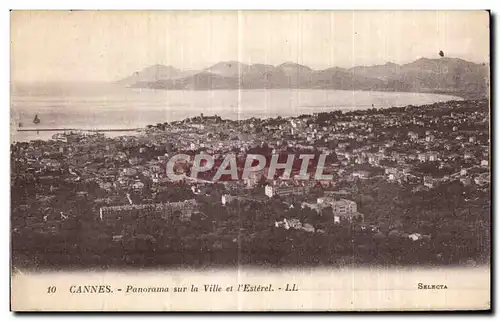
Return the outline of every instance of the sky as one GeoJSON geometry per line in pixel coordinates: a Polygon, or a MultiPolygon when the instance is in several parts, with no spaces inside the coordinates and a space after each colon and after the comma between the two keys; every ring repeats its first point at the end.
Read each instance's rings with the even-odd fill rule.
{"type": "Polygon", "coordinates": [[[222,61],[239,61],[245,63],[262,63],[276,65],[289,61],[320,69],[336,66],[346,68],[361,65],[373,65],[391,62],[402,64],[411,62],[421,57],[438,58],[440,49],[449,57],[456,57],[478,63],[489,61],[489,14],[485,11],[229,11],[11,11],[11,81],[112,81],[120,79],[153,64],[171,65],[184,70],[205,68],[222,61]]]}

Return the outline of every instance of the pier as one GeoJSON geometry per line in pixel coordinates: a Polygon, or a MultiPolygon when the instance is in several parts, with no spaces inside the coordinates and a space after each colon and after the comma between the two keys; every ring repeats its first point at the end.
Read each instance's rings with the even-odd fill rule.
{"type": "Polygon", "coordinates": [[[134,131],[138,131],[143,129],[141,128],[131,128],[121,129],[123,128],[117,129],[89,129],[67,128],[48,128],[32,129],[34,128],[24,129],[18,128],[17,131],[20,132],[47,132],[51,131],[58,132],[64,132],[69,131],[67,132],[76,131],[97,132],[119,132],[134,131]]]}

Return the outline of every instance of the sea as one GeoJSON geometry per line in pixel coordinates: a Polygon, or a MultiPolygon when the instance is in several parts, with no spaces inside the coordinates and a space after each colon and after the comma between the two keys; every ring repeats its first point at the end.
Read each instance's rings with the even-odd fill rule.
{"type": "Polygon", "coordinates": [[[206,116],[218,115],[224,118],[236,120],[254,117],[260,118],[293,116],[338,110],[347,111],[374,108],[384,108],[411,105],[422,105],[451,100],[462,100],[461,98],[442,94],[358,91],[298,89],[220,90],[205,91],[183,90],[156,90],[125,87],[117,84],[103,83],[25,83],[11,85],[10,120],[11,142],[50,139],[58,131],[19,131],[18,129],[71,129],[92,130],[119,129],[131,131],[106,132],[105,135],[116,135],[135,134],[134,129],[143,128],[147,125],[180,120],[202,114],[206,116]],[[40,121],[37,125],[33,121],[37,114],[40,121]]]}

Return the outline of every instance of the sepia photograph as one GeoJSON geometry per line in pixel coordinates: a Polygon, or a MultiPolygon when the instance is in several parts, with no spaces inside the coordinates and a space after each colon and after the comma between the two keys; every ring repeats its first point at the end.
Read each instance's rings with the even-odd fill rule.
{"type": "Polygon", "coordinates": [[[199,11],[11,10],[10,15],[10,235],[11,311],[392,311],[489,310],[491,247],[490,11],[199,11]]]}

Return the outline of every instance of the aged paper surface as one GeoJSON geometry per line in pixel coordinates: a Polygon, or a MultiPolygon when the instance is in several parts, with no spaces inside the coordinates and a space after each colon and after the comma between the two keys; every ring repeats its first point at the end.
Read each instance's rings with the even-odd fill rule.
{"type": "Polygon", "coordinates": [[[11,11],[11,310],[16,311],[396,311],[489,310],[491,249],[489,13],[485,11],[11,11]]]}

